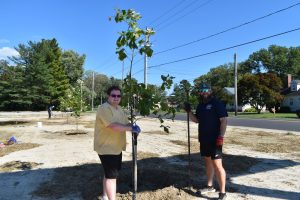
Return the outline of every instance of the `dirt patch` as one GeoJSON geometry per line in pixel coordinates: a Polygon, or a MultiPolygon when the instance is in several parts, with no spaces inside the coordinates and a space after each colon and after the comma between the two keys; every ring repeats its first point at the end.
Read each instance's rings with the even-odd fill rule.
{"type": "Polygon", "coordinates": [[[7,155],[13,152],[18,151],[30,149],[40,146],[39,144],[31,143],[18,143],[16,144],[10,145],[6,145],[5,147],[0,149],[0,157],[7,155]]]}
{"type": "Polygon", "coordinates": [[[172,134],[172,132],[166,133],[168,132],[164,132],[163,130],[157,130],[153,131],[143,131],[144,134],[150,134],[163,135],[167,135],[172,134]]]}
{"type": "MultiPolygon", "coordinates": [[[[200,143],[194,139],[192,138],[191,137],[190,144],[190,150],[192,153],[199,152],[200,148],[200,143]]],[[[169,142],[173,142],[172,143],[177,145],[184,146],[186,151],[188,148],[188,141],[178,140],[172,140],[169,142]]]]}
{"type": "Polygon", "coordinates": [[[81,130],[65,130],[61,132],[57,132],[60,133],[62,133],[66,135],[76,135],[87,134],[87,131],[81,130]]]}
{"type": "Polygon", "coordinates": [[[0,121],[0,126],[14,125],[18,125],[22,124],[31,123],[28,121],[0,121]]]}
{"type": "Polygon", "coordinates": [[[287,133],[288,134],[273,133],[269,133],[261,131],[242,131],[234,129],[230,133],[226,134],[225,139],[225,143],[239,145],[250,148],[256,151],[270,153],[287,153],[300,152],[300,136],[287,133]]]}
{"type": "Polygon", "coordinates": [[[147,152],[139,151],[137,157],[138,161],[139,160],[147,158],[159,157],[160,155],[155,153],[149,152],[147,152]]]}
{"type": "Polygon", "coordinates": [[[17,170],[29,170],[39,165],[40,165],[40,163],[30,162],[12,161],[14,162],[5,163],[5,164],[0,166],[0,172],[11,172],[17,170]]]}

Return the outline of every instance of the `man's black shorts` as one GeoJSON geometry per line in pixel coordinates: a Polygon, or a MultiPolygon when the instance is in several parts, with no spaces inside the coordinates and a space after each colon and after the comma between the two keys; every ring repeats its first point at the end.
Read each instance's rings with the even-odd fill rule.
{"type": "Polygon", "coordinates": [[[118,155],[99,155],[99,157],[101,161],[104,171],[105,175],[105,178],[110,179],[116,179],[118,175],[121,168],[122,160],[122,153],[118,155]]]}
{"type": "Polygon", "coordinates": [[[201,142],[200,145],[200,150],[201,156],[210,157],[214,160],[215,159],[222,159],[222,146],[216,146],[215,142],[211,143],[207,143],[201,142]]]}

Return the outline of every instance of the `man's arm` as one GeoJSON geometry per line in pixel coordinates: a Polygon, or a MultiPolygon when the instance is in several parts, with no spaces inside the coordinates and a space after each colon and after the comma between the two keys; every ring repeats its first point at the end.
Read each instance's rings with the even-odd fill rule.
{"type": "Polygon", "coordinates": [[[224,117],[220,118],[220,135],[218,136],[224,137],[226,131],[227,125],[227,117],[224,117]]]}
{"type": "Polygon", "coordinates": [[[223,145],[224,137],[226,131],[227,123],[227,117],[224,117],[220,118],[220,132],[216,140],[216,144],[217,146],[221,146],[223,145]]]}

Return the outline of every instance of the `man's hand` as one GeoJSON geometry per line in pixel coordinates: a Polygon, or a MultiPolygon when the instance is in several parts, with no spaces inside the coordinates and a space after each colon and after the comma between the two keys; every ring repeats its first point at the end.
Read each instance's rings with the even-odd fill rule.
{"type": "Polygon", "coordinates": [[[184,109],[187,113],[191,112],[191,104],[187,102],[184,102],[184,109]]]}
{"type": "Polygon", "coordinates": [[[137,137],[141,131],[140,127],[137,125],[133,125],[132,128],[132,133],[134,133],[137,137]]]}
{"type": "Polygon", "coordinates": [[[216,140],[216,146],[222,146],[224,141],[224,137],[222,136],[218,136],[216,140]]]}

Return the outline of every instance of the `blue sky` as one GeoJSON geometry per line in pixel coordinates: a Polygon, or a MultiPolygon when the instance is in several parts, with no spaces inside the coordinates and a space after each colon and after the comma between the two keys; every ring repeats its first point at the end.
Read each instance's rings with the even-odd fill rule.
{"type": "MultiPolygon", "coordinates": [[[[118,61],[115,52],[115,42],[118,36],[117,32],[123,30],[124,26],[108,20],[109,16],[114,16],[114,8],[127,9],[132,8],[143,16],[139,23],[141,28],[153,27],[156,33],[152,38],[154,53],[158,52],[202,38],[242,24],[276,11],[290,6],[300,2],[295,0],[167,0],[54,0],[1,0],[0,5],[0,59],[4,59],[9,55],[15,55],[13,48],[20,44],[25,44],[29,41],[39,41],[43,39],[49,39],[56,38],[62,50],[73,50],[81,54],[86,54],[85,70],[93,70],[106,75],[122,79],[122,63],[118,61]]],[[[251,41],[300,27],[300,5],[297,6],[233,30],[172,51],[155,55],[149,59],[148,67],[217,50],[251,41]]],[[[197,77],[206,73],[212,68],[226,63],[233,62],[233,54],[237,52],[238,62],[243,61],[252,53],[273,44],[289,47],[300,45],[300,30],[258,42],[209,55],[158,67],[148,69],[148,82],[154,84],[160,84],[160,74],[170,74],[176,77],[175,82],[185,79],[192,81],[197,77]]],[[[137,56],[134,62],[139,61],[133,67],[134,76],[143,83],[143,62],[142,57],[137,56]]],[[[125,74],[128,69],[129,62],[125,62],[125,74]]]]}

